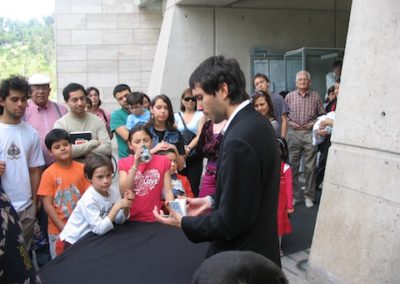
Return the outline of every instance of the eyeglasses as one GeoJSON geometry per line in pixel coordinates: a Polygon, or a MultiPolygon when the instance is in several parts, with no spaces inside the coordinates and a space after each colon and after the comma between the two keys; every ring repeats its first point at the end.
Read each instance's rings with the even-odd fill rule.
{"type": "Polygon", "coordinates": [[[33,92],[37,91],[41,91],[41,90],[45,91],[49,89],[49,85],[32,85],[31,87],[31,91],[33,92]]]}
{"type": "Polygon", "coordinates": [[[194,97],[187,97],[183,98],[184,101],[189,102],[189,101],[196,102],[196,98],[194,97]]]}

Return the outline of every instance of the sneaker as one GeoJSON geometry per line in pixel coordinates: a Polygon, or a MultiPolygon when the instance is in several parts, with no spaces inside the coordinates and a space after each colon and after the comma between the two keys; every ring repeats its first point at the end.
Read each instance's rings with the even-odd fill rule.
{"type": "Polygon", "coordinates": [[[307,208],[309,208],[313,207],[314,204],[312,200],[307,198],[305,200],[305,204],[307,208]]]}

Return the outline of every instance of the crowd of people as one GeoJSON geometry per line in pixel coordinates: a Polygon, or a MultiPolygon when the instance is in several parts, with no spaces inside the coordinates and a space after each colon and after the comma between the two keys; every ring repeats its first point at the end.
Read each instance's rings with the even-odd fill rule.
{"type": "MultiPolygon", "coordinates": [[[[68,108],[49,99],[51,89],[49,77],[37,73],[27,80],[20,76],[11,76],[0,83],[0,164],[2,215],[7,213],[9,225],[1,234],[17,234],[18,251],[15,243],[1,243],[2,250],[25,260],[24,273],[18,273],[19,280],[34,277],[34,270],[62,252],[89,232],[101,235],[113,229],[115,223],[120,224],[127,220],[145,222],[159,222],[181,228],[192,242],[211,241],[210,255],[227,250],[252,250],[270,259],[279,266],[282,253],[281,238],[292,231],[288,215],[294,212],[294,207],[300,200],[300,161],[303,157],[305,182],[304,198],[306,207],[313,207],[315,191],[322,182],[336,105],[339,79],[328,97],[330,101],[325,109],[318,93],[311,90],[311,75],[305,70],[296,74],[296,89],[285,96],[269,92],[269,78],[264,74],[255,74],[253,82],[255,91],[249,96],[245,90],[244,75],[236,60],[214,56],[202,63],[193,73],[189,81],[190,87],[182,92],[179,112],[174,112],[170,98],[163,94],[150,98],[142,92],[132,92],[127,84],[117,84],[112,94],[121,107],[111,113],[101,108],[100,91],[94,86],[86,88],[79,83],[69,83],[63,90],[63,98],[68,108]],[[49,258],[42,263],[36,258],[33,265],[29,260],[28,252],[38,235],[49,248],[49,258]],[[113,168],[110,159],[112,154],[111,141],[114,137],[117,141],[119,189],[112,188],[113,168]],[[177,198],[187,198],[188,217],[171,210],[170,203],[177,198]],[[318,146],[320,150],[318,167],[316,166],[318,146]]],[[[13,277],[16,268],[12,264],[2,277],[13,277]]]]}

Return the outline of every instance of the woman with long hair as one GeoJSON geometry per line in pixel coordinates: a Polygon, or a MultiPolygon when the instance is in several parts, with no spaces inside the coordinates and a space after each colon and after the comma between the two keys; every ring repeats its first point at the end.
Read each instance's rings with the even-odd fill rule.
{"type": "Polygon", "coordinates": [[[196,154],[195,149],[197,145],[201,130],[205,122],[203,112],[197,110],[197,99],[193,96],[191,88],[186,88],[181,95],[181,102],[180,109],[181,111],[174,114],[177,128],[182,134],[184,139],[186,160],[186,166],[183,172],[189,180],[193,192],[195,196],[198,196],[203,163],[202,157],[196,154]],[[191,135],[184,135],[188,133],[191,135]]]}
{"type": "Polygon", "coordinates": [[[110,137],[111,140],[113,136],[113,135],[110,129],[110,113],[100,107],[102,103],[101,99],[100,98],[100,94],[99,90],[95,87],[94,88],[93,86],[86,89],[87,96],[91,101],[92,102],[91,107],[88,111],[96,115],[102,120],[103,120],[105,124],[110,137]]]}
{"type": "Polygon", "coordinates": [[[152,148],[150,151],[151,155],[164,150],[173,149],[177,155],[177,166],[178,170],[182,170],[184,167],[185,161],[184,157],[185,153],[183,138],[181,134],[175,126],[175,122],[173,110],[171,102],[167,95],[162,94],[153,98],[150,104],[151,117],[148,123],[146,124],[152,135],[152,148]]]}
{"type": "Polygon", "coordinates": [[[254,107],[257,111],[268,119],[273,127],[275,131],[276,134],[278,132],[279,126],[278,122],[276,119],[275,115],[272,101],[269,94],[263,91],[256,91],[255,95],[253,96],[252,101],[254,107]]]}

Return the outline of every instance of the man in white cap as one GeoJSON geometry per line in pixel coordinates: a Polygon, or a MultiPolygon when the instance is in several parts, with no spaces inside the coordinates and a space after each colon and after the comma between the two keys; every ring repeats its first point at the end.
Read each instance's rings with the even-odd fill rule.
{"type": "MultiPolygon", "coordinates": [[[[53,128],[55,121],[67,113],[67,108],[63,105],[50,101],[49,97],[51,89],[50,86],[50,78],[43,74],[33,74],[28,80],[30,95],[31,98],[25,111],[24,121],[33,127],[39,133],[40,144],[43,154],[45,164],[41,169],[45,169],[53,163],[54,159],[49,153],[47,149],[44,141],[47,134],[53,128]]],[[[38,207],[38,213],[37,215],[40,229],[44,236],[47,240],[47,216],[39,200],[38,207]]],[[[37,260],[41,259],[43,263],[38,263],[39,267],[50,261],[50,255],[47,248],[43,247],[40,251],[36,251],[36,255],[43,255],[37,260]]]]}
{"type": "Polygon", "coordinates": [[[41,74],[35,74],[30,77],[28,81],[30,88],[31,98],[26,109],[24,119],[26,122],[36,129],[39,134],[41,145],[45,160],[46,168],[53,162],[53,158],[49,154],[45,145],[44,140],[48,132],[53,129],[55,121],[67,113],[67,108],[63,105],[50,101],[49,97],[51,89],[50,86],[50,80],[48,76],[41,74]]]}

